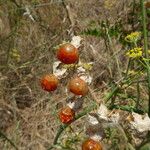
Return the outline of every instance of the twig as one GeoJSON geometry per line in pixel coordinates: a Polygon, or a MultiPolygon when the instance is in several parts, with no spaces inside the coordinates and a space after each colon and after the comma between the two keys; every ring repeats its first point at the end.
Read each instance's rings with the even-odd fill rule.
{"type": "Polygon", "coordinates": [[[4,139],[10,143],[15,149],[15,150],[19,150],[15,144],[3,133],[0,131],[0,137],[4,138],[4,139]]]}
{"type": "Polygon", "coordinates": [[[71,27],[71,33],[72,31],[74,36],[73,28],[75,24],[75,23],[71,14],[71,11],[69,5],[68,6],[65,2],[65,0],[62,0],[62,5],[63,5],[65,9],[67,14],[67,19],[68,17],[71,27]]]}
{"type": "Polygon", "coordinates": [[[20,8],[20,5],[15,1],[17,0],[9,0],[12,2],[19,8],[20,8]]]}

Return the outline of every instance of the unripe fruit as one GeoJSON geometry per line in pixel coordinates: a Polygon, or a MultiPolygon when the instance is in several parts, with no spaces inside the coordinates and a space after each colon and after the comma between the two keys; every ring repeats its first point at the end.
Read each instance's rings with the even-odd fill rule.
{"type": "Polygon", "coordinates": [[[85,141],[82,145],[82,150],[102,150],[102,145],[98,142],[91,139],[89,139],[85,141]]]}
{"type": "Polygon", "coordinates": [[[45,75],[41,80],[41,86],[43,90],[44,88],[44,90],[49,92],[52,91],[56,90],[58,85],[58,81],[59,82],[57,77],[56,76],[52,74],[47,74],[49,75],[45,75]]]}
{"type": "Polygon", "coordinates": [[[78,49],[71,44],[70,43],[66,43],[66,44],[61,45],[58,50],[57,54],[57,58],[63,63],[68,64],[72,64],[77,62],[79,58],[78,49]]]}
{"type": "Polygon", "coordinates": [[[62,109],[59,113],[59,118],[62,123],[67,124],[71,123],[74,119],[75,117],[75,111],[68,106],[64,108],[62,108],[62,109]]]}
{"type": "Polygon", "coordinates": [[[69,83],[68,87],[69,91],[70,91],[75,94],[78,95],[82,95],[83,96],[87,94],[88,90],[88,86],[86,82],[80,78],[78,77],[74,77],[76,78],[72,78],[69,83]]]}

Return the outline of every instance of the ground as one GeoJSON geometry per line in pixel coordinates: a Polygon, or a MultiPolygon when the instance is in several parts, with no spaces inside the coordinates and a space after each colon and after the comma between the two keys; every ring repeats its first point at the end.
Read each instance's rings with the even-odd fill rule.
{"type": "MultiPolygon", "coordinates": [[[[122,55],[124,51],[121,44],[114,38],[112,39],[113,47],[102,37],[89,35],[84,33],[89,30],[99,28],[102,21],[109,21],[109,25],[111,26],[123,21],[123,30],[128,33],[132,30],[132,25],[128,24],[129,14],[132,8],[133,7],[129,7],[132,1],[128,0],[113,0],[115,1],[107,0],[103,1],[95,0],[67,0],[63,1],[59,0],[0,0],[0,64],[1,62],[0,71],[0,123],[1,121],[0,128],[21,150],[31,149],[29,150],[44,150],[51,146],[60,124],[56,113],[66,104],[67,95],[64,87],[67,85],[67,79],[63,81],[57,91],[50,93],[43,91],[40,86],[40,79],[44,74],[51,73],[52,71],[53,62],[57,60],[55,56],[56,54],[55,47],[64,41],[70,41],[73,35],[79,35],[84,39],[80,48],[81,53],[79,58],[84,62],[94,62],[94,66],[91,75],[94,78],[91,87],[98,100],[102,98],[104,94],[103,92],[107,89],[106,83],[108,83],[111,78],[117,81],[120,77],[116,65],[115,58],[112,54],[115,48],[117,55],[119,62],[124,61],[126,64],[126,58],[122,55]]],[[[82,132],[81,141],[78,143],[79,147],[85,136],[84,127],[81,131],[81,127],[86,125],[85,117],[73,125],[73,130],[76,132],[82,132]]],[[[11,145],[2,139],[0,142],[0,149],[12,149],[11,145]]],[[[84,102],[85,107],[89,105],[88,98],[84,102]]],[[[120,67],[125,68],[124,64],[120,67]]],[[[124,146],[122,142],[121,149],[124,146]]]]}

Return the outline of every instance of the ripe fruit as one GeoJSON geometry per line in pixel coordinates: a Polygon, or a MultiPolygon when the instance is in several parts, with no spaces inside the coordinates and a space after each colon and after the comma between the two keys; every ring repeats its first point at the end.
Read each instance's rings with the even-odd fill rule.
{"type": "Polygon", "coordinates": [[[58,50],[57,54],[57,58],[63,63],[68,64],[72,64],[78,61],[79,58],[78,49],[71,44],[69,43],[65,43],[67,44],[64,44],[61,46],[60,47],[58,50]]]}
{"type": "Polygon", "coordinates": [[[75,115],[75,111],[68,106],[64,108],[63,107],[59,114],[59,118],[61,122],[67,124],[71,123],[74,119],[75,115]]]}
{"type": "Polygon", "coordinates": [[[59,82],[56,76],[52,74],[48,74],[50,75],[45,75],[41,80],[41,85],[42,89],[43,89],[50,92],[51,91],[57,90],[56,89],[58,85],[58,81],[59,82]]]}
{"type": "Polygon", "coordinates": [[[89,139],[85,141],[82,145],[82,150],[102,150],[102,145],[98,142],[91,139],[89,139]]]}
{"type": "Polygon", "coordinates": [[[77,95],[82,95],[83,96],[87,94],[88,90],[88,86],[86,82],[80,78],[78,77],[74,77],[76,78],[71,79],[69,83],[69,90],[73,93],[77,95]]]}

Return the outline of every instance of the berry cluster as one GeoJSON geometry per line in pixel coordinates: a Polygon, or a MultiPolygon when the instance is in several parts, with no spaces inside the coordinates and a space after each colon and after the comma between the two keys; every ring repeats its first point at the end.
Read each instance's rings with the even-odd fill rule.
{"type": "MultiPolygon", "coordinates": [[[[57,50],[57,56],[58,60],[62,62],[64,64],[73,64],[78,62],[79,58],[79,54],[78,50],[75,46],[70,43],[64,43],[66,44],[62,44],[57,50]]],[[[68,91],[72,92],[75,95],[81,96],[85,96],[88,92],[88,86],[86,82],[78,76],[76,76],[69,81],[68,86],[68,91]]],[[[47,74],[49,75],[45,75],[41,80],[41,87],[46,91],[50,92],[56,90],[59,84],[59,79],[53,74],[47,74]]],[[[60,110],[59,115],[58,115],[61,122],[65,124],[69,124],[74,121],[75,117],[75,110],[72,108],[68,106],[66,106],[60,110]]],[[[102,150],[102,147],[100,143],[91,139],[87,139],[82,145],[82,150],[102,150]]]]}

